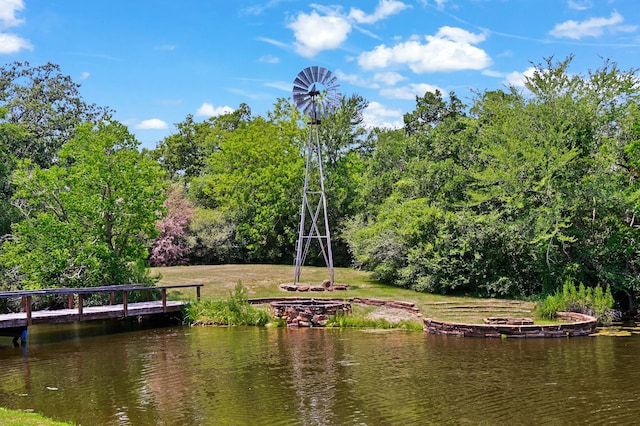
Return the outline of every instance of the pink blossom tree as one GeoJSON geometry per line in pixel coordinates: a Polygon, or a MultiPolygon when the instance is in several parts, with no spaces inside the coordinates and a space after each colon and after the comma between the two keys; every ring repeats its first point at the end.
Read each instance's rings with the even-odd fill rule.
{"type": "Polygon", "coordinates": [[[150,257],[150,264],[153,266],[171,266],[187,264],[190,249],[185,238],[190,223],[194,215],[194,208],[191,202],[185,198],[184,191],[180,188],[174,187],[164,204],[167,211],[166,215],[162,219],[155,224],[159,232],[159,236],[153,241],[150,257]]]}

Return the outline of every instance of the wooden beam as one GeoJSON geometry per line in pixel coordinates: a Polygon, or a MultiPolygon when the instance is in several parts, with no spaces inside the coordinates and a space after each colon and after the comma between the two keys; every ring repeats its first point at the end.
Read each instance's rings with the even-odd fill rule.
{"type": "Polygon", "coordinates": [[[82,294],[78,294],[78,313],[80,318],[82,318],[83,312],[83,296],[82,294]]]}
{"type": "Polygon", "coordinates": [[[32,300],[32,296],[26,296],[22,299],[26,300],[26,307],[27,325],[32,325],[32,312],[31,308],[32,300]]]}

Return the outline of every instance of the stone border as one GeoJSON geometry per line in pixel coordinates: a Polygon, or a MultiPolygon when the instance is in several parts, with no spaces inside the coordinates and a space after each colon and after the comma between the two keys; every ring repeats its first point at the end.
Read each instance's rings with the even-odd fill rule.
{"type": "Polygon", "coordinates": [[[347,302],[323,299],[297,299],[299,300],[275,301],[270,302],[270,306],[276,319],[280,319],[286,322],[287,326],[310,327],[324,327],[329,319],[337,315],[351,312],[351,304],[347,302]]]}
{"type": "Polygon", "coordinates": [[[411,302],[353,297],[355,298],[308,298],[286,297],[274,297],[270,298],[257,298],[249,299],[249,304],[269,304],[275,318],[284,320],[288,326],[309,327],[322,327],[326,325],[328,319],[340,313],[351,313],[351,303],[373,306],[401,309],[412,313],[418,316],[421,316],[419,309],[415,307],[415,303],[411,302]]]}
{"type": "Polygon", "coordinates": [[[471,337],[493,337],[522,338],[533,338],[564,337],[585,336],[596,332],[597,319],[587,315],[570,312],[558,312],[557,317],[563,321],[571,321],[566,323],[550,325],[518,325],[496,324],[469,324],[448,322],[440,321],[429,318],[424,318],[424,331],[433,334],[450,336],[471,337]]]}

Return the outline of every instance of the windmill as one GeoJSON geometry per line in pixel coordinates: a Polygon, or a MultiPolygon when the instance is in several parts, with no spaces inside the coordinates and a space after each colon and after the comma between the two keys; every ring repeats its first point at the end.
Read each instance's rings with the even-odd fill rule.
{"type": "Polygon", "coordinates": [[[336,109],[341,103],[342,95],[336,91],[340,88],[330,70],[318,66],[314,66],[303,69],[297,76],[293,84],[293,101],[296,107],[309,118],[309,137],[307,147],[305,175],[302,198],[301,214],[298,239],[297,243],[294,285],[300,282],[301,269],[307,257],[311,244],[314,240],[319,243],[321,253],[329,270],[331,284],[334,284],[334,274],[330,232],[327,211],[327,205],[321,154],[321,145],[318,130],[322,120],[326,115],[336,109]]]}

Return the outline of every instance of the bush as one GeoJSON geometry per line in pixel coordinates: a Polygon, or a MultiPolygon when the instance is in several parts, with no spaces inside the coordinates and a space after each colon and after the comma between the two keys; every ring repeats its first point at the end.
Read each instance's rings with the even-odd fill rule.
{"type": "Polygon", "coordinates": [[[547,296],[536,308],[536,313],[541,317],[549,319],[555,319],[558,312],[565,311],[577,312],[593,316],[599,319],[600,322],[609,322],[611,319],[611,311],[614,304],[614,300],[609,286],[605,292],[599,284],[594,288],[586,287],[581,282],[577,289],[572,278],[567,278],[563,286],[562,292],[557,292],[553,295],[547,296]]]}
{"type": "Polygon", "coordinates": [[[264,326],[269,320],[269,315],[266,311],[254,308],[248,301],[247,291],[239,281],[233,292],[230,292],[230,297],[226,300],[203,300],[191,303],[185,308],[185,321],[191,324],[210,325],[251,325],[264,326]]]}

